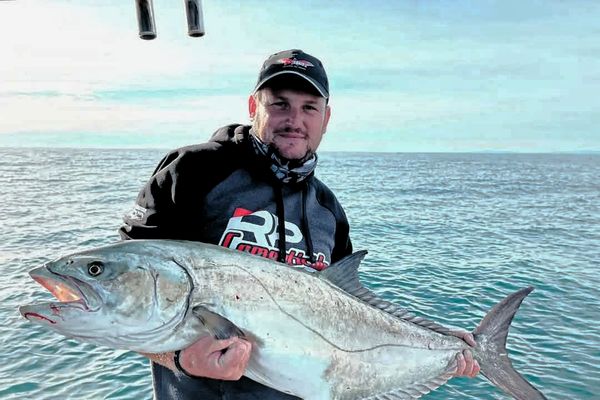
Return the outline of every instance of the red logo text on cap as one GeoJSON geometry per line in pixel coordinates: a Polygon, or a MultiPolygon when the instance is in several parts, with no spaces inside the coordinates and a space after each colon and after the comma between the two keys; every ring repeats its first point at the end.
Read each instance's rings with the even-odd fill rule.
{"type": "Polygon", "coordinates": [[[314,64],[306,60],[300,60],[293,58],[284,58],[279,60],[279,62],[286,66],[300,67],[301,68],[314,67],[314,64]]]}

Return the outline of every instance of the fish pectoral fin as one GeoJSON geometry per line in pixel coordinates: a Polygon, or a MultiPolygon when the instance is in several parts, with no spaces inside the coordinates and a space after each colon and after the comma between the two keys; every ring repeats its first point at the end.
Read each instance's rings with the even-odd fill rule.
{"type": "Polygon", "coordinates": [[[192,310],[193,315],[197,317],[206,328],[216,339],[221,340],[228,339],[232,337],[239,337],[244,338],[245,336],[242,330],[230,321],[220,315],[210,311],[202,306],[195,306],[192,310]]]}

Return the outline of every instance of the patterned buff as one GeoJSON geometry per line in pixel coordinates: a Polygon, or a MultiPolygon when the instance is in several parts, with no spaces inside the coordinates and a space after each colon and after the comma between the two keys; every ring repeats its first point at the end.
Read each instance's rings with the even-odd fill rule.
{"type": "Polygon", "coordinates": [[[279,157],[274,149],[269,145],[262,142],[255,134],[253,130],[251,130],[249,135],[255,151],[258,155],[263,156],[270,160],[270,167],[277,179],[285,183],[295,183],[300,182],[309,176],[314,170],[317,164],[317,155],[313,154],[308,160],[302,162],[286,160],[279,157]],[[293,164],[298,164],[297,166],[293,164]]]}

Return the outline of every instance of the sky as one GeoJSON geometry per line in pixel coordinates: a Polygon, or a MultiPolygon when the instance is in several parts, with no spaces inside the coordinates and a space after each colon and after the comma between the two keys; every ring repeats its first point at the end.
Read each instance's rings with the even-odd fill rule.
{"type": "Polygon", "coordinates": [[[248,123],[247,101],[264,58],[277,51],[297,47],[322,59],[330,79],[332,117],[320,150],[331,151],[438,152],[503,151],[537,152],[600,151],[600,2],[589,0],[452,1],[314,0],[301,1],[267,0],[203,0],[206,35],[201,38],[187,37],[183,0],[153,0],[158,37],[150,42],[139,39],[134,0],[0,0],[0,146],[170,148],[206,141],[218,127],[232,123],[248,123]]]}

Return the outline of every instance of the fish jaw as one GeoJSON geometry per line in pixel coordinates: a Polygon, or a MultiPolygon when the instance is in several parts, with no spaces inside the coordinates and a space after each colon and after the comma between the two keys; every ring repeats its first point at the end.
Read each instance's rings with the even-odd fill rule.
{"type": "Polygon", "coordinates": [[[79,301],[74,301],[72,302],[50,302],[23,306],[19,307],[19,311],[23,317],[32,322],[43,324],[55,325],[65,321],[66,314],[72,314],[74,310],[75,312],[86,311],[85,306],[79,301]]]}
{"type": "Polygon", "coordinates": [[[86,313],[95,312],[100,309],[102,304],[101,300],[92,287],[88,284],[68,275],[64,275],[53,272],[48,265],[44,265],[29,272],[30,276],[37,282],[51,293],[59,302],[48,302],[22,306],[18,309],[22,316],[32,322],[47,325],[56,328],[73,318],[86,313]]]}

